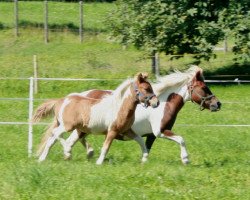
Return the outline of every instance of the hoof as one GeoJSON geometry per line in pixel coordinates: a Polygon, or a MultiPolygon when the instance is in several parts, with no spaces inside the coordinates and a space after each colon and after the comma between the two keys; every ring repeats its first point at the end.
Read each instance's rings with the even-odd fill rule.
{"type": "Polygon", "coordinates": [[[145,163],[149,160],[146,158],[142,158],[141,162],[142,160],[142,163],[145,163]]]}
{"type": "Polygon", "coordinates": [[[182,158],[182,163],[185,165],[189,164],[190,162],[188,158],[184,158],[183,160],[182,158]]]}
{"type": "Polygon", "coordinates": [[[71,156],[67,157],[69,156],[65,156],[64,159],[64,160],[68,161],[66,160],[71,160],[72,159],[71,156]]]}
{"type": "Polygon", "coordinates": [[[94,155],[94,150],[91,150],[87,152],[87,159],[91,159],[94,155]]]}
{"type": "Polygon", "coordinates": [[[71,158],[71,154],[64,154],[64,160],[71,160],[72,156],[71,158]]]}

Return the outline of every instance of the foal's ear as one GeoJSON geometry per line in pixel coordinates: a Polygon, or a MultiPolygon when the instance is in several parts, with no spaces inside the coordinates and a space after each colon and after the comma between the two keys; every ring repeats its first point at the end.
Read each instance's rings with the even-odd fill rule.
{"type": "Polygon", "coordinates": [[[144,72],[145,73],[139,73],[135,76],[135,80],[139,82],[141,82],[145,81],[148,77],[148,73],[144,72]]]}

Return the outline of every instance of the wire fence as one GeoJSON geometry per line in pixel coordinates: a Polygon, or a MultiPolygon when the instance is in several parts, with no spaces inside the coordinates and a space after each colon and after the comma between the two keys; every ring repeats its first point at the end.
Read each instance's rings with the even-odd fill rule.
{"type": "Polygon", "coordinates": [[[12,1],[8,1],[0,2],[0,29],[8,28],[10,29],[14,29],[14,33],[16,37],[20,36],[21,32],[20,28],[35,28],[38,30],[43,30],[44,34],[44,40],[46,44],[49,40],[49,32],[71,32],[79,35],[79,41],[82,42],[83,41],[84,31],[93,32],[102,32],[106,30],[104,23],[108,11],[111,6],[108,6],[98,12],[98,9],[94,9],[99,5],[93,5],[82,1],[76,2],[69,2],[41,1],[22,1],[14,0],[12,1]],[[88,21],[85,24],[85,18],[88,21]],[[87,4],[86,9],[84,8],[86,4],[87,4]],[[86,15],[85,9],[88,12],[86,15]]]}
{"type": "MultiPolygon", "coordinates": [[[[41,98],[35,99],[34,96],[34,82],[38,80],[43,81],[92,81],[90,82],[97,81],[104,81],[102,80],[109,81],[116,81],[120,79],[81,79],[59,78],[38,78],[34,79],[33,77],[30,78],[0,78],[0,80],[9,80],[7,79],[16,80],[29,80],[29,97],[17,98],[0,98],[0,101],[28,101],[29,105],[28,108],[28,112],[27,121],[0,121],[0,125],[28,125],[28,155],[30,156],[32,155],[33,141],[33,125],[47,125],[50,123],[37,123],[33,124],[32,121],[33,109],[34,105],[34,101],[42,101],[46,99],[39,99],[41,98]]],[[[203,125],[195,124],[176,124],[176,126],[184,126],[184,127],[188,126],[192,127],[193,126],[214,127],[250,127],[250,125],[248,124],[207,124],[203,125]]],[[[235,81],[215,80],[208,80],[205,82],[212,83],[243,83],[250,83],[250,81],[245,81],[239,80],[235,81]]],[[[242,102],[223,102],[226,103],[237,103],[241,104],[242,102]]],[[[243,102],[245,103],[250,103],[250,102],[243,102]]]]}

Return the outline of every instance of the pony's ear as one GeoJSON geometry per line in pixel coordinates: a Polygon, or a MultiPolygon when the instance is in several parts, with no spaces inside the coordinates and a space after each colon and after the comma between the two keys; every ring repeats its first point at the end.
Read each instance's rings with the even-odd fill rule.
{"type": "Polygon", "coordinates": [[[195,76],[195,79],[198,81],[204,81],[203,71],[201,70],[197,71],[197,72],[195,76]]]}
{"type": "Polygon", "coordinates": [[[145,73],[139,73],[135,76],[135,80],[139,82],[141,82],[145,81],[148,77],[148,73],[144,72],[145,73]]]}

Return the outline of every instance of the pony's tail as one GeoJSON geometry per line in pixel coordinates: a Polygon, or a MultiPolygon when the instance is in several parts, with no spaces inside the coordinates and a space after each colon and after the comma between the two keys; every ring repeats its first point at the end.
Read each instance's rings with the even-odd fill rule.
{"type": "Polygon", "coordinates": [[[54,119],[53,123],[50,125],[49,126],[43,134],[40,144],[39,144],[37,149],[36,156],[39,157],[42,153],[45,147],[47,141],[50,136],[52,136],[52,132],[54,128],[58,126],[58,123],[56,119],[54,119]]]}
{"type": "Polygon", "coordinates": [[[34,122],[38,122],[42,119],[45,118],[50,115],[55,113],[54,112],[55,104],[56,104],[58,100],[56,99],[51,99],[53,100],[49,100],[39,106],[36,110],[33,116],[32,121],[32,122],[36,123],[34,122]]]}

